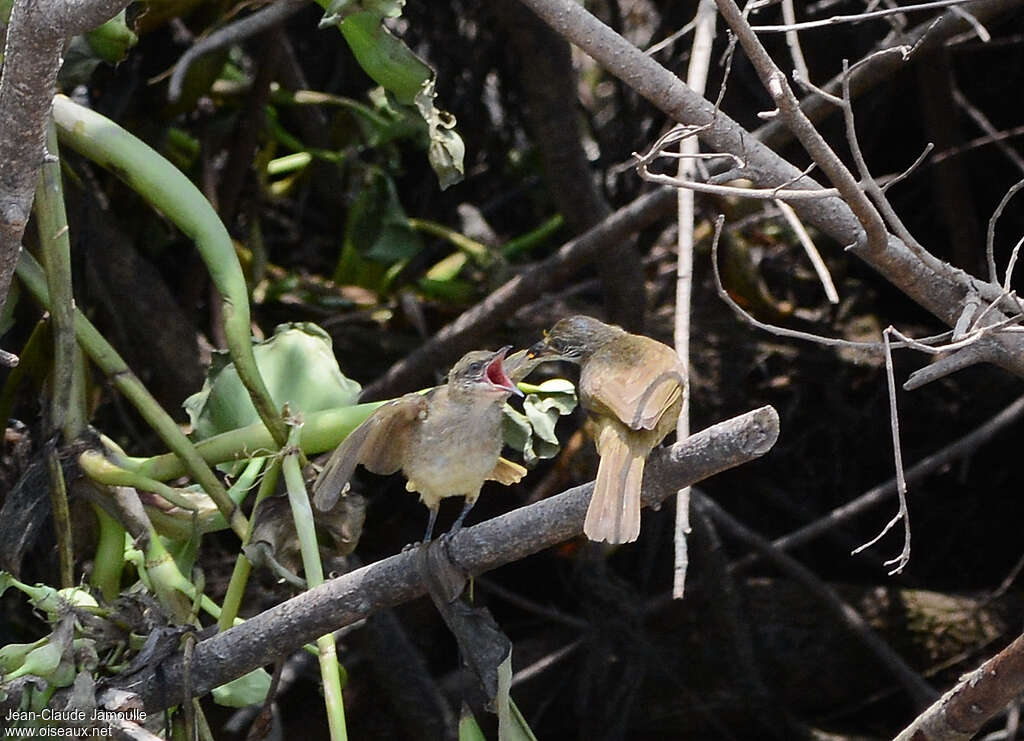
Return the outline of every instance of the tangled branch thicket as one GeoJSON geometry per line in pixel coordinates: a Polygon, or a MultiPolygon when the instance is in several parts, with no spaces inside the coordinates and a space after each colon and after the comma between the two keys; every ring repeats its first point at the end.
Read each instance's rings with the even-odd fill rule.
{"type": "MultiPolygon", "coordinates": [[[[97,547],[90,578],[142,649],[117,648],[51,701],[122,709],[139,702],[154,715],[178,704],[189,727],[214,713],[191,699],[276,661],[270,706],[318,676],[301,662],[302,643],[318,640],[332,735],[345,718],[362,737],[451,737],[464,699],[479,713],[484,703],[456,666],[456,648],[435,612],[414,601],[427,589],[411,553],[395,555],[413,518],[402,487],[374,478],[361,539],[338,522],[316,523],[367,565],[321,583],[311,515],[303,506],[298,428],[287,431],[258,372],[239,370],[266,426],[258,446],[274,462],[214,473],[205,447],[187,441],[169,413],[201,383],[200,347],[225,346],[244,361],[250,338],[281,322],[316,321],[328,329],[344,373],[363,382],[362,401],[384,399],[437,382],[439,372],[472,347],[532,344],[541,329],[567,313],[593,313],[676,343],[689,368],[692,406],[679,420],[679,441],[651,456],[644,504],[657,506],[684,486],[721,473],[678,501],[676,517],[647,513],[641,541],[606,553],[578,540],[593,469],[588,440],[559,422],[562,451],[507,494],[485,496],[475,513],[488,520],[432,548],[462,575],[494,570],[473,597],[490,608],[514,645],[511,693],[537,736],[726,738],[813,737],[821,733],[937,740],[1019,737],[1024,655],[1019,619],[1022,552],[1015,444],[1001,436],[1024,416],[1024,310],[1013,279],[1021,248],[1019,114],[1005,91],[1021,84],[1021,0],[943,0],[904,4],[851,0],[705,0],[688,4],[535,0],[494,8],[470,0],[405,6],[403,18],[367,25],[382,47],[361,47],[315,30],[320,11],[289,0],[245,15],[245,5],[153,20],[129,59],[76,77],[77,102],[58,97],[51,141],[44,146],[67,38],[93,27],[124,3],[13,0],[0,90],[0,303],[24,243],[44,259],[20,258],[19,282],[39,303],[13,294],[4,345],[28,361],[9,375],[0,406],[33,422],[9,425],[0,472],[2,565],[69,587],[83,575],[92,539],[73,519],[115,532],[116,575],[97,547]],[[54,184],[57,135],[87,154],[72,118],[107,124],[101,113],[136,135],[137,156],[171,161],[216,227],[199,265],[162,220],[135,207],[141,192],[187,234],[180,215],[118,157],[64,157],[67,193],[54,184]],[[412,104],[376,89],[365,50],[402,53],[396,35],[436,68],[418,67],[454,112],[467,150],[467,183],[440,192],[426,152],[437,158],[443,110],[425,127],[412,104]],[[263,511],[284,511],[275,477],[284,466],[291,501],[269,560],[290,586],[251,566],[257,509],[235,494],[252,487],[263,511]],[[140,582],[115,602],[123,583],[172,557],[196,566],[170,590],[140,582]],[[140,417],[189,465],[143,458],[154,444],[140,417]],[[48,374],[45,409],[17,391],[25,376],[48,374]],[[87,391],[73,336],[109,384],[87,391]],[[46,362],[40,305],[48,308],[55,359],[46,362]],[[25,230],[41,167],[45,185],[35,197],[40,239],[25,230]],[[343,713],[334,642],[349,673],[343,713]],[[51,492],[56,549],[41,526],[51,492]],[[57,217],[50,199],[67,199],[69,215],[57,217]],[[87,421],[106,435],[99,443],[82,432],[87,421]],[[200,608],[218,617],[204,631],[200,608]],[[876,512],[895,497],[894,517],[876,512]]],[[[117,731],[139,739],[161,727],[118,722],[117,731]]],[[[346,571],[345,555],[323,553],[325,570],[346,571]]],[[[299,720],[324,714],[314,691],[299,720]]],[[[260,725],[240,711],[223,728],[260,725]]]]}

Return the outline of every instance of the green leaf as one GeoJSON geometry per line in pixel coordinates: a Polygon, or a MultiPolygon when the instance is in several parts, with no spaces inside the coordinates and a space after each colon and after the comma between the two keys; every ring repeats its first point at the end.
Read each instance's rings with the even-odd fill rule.
{"type": "MultiPolygon", "coordinates": [[[[273,336],[254,347],[256,363],[278,409],[287,403],[292,411],[307,413],[356,404],[361,386],[341,373],[333,353],[331,340],[325,331],[310,322],[278,325],[273,336]]],[[[193,438],[200,440],[256,422],[259,418],[246,390],[239,379],[233,364],[226,361],[226,356],[219,356],[212,367],[202,390],[186,399],[184,406],[193,425],[193,438]]]]}
{"type": "Polygon", "coordinates": [[[426,82],[434,76],[431,68],[412,52],[404,42],[391,34],[380,22],[380,16],[374,12],[364,11],[348,15],[339,24],[339,28],[360,66],[373,80],[390,92],[402,103],[411,104],[426,82]]]}
{"type": "Polygon", "coordinates": [[[464,703],[461,710],[458,731],[458,737],[459,741],[486,741],[486,737],[472,713],[471,709],[464,703]]]}
{"type": "Polygon", "coordinates": [[[138,35],[128,25],[126,21],[126,13],[123,8],[118,14],[108,21],[95,29],[86,33],[85,37],[92,51],[104,61],[111,63],[117,63],[122,61],[126,58],[128,53],[138,42],[138,35]]]}
{"type": "Polygon", "coordinates": [[[389,176],[378,170],[373,170],[349,211],[345,229],[345,235],[341,258],[333,276],[334,281],[343,284],[355,284],[379,291],[386,289],[389,282],[388,268],[417,254],[423,249],[423,243],[419,233],[410,227],[409,220],[399,199],[396,186],[389,176]]]}
{"type": "Polygon", "coordinates": [[[226,684],[217,687],[212,690],[214,700],[217,704],[228,707],[246,707],[250,705],[261,703],[265,700],[271,681],[270,675],[264,669],[256,669],[226,684]]]}
{"type": "Polygon", "coordinates": [[[555,426],[559,417],[568,415],[575,409],[577,402],[575,388],[572,383],[564,379],[551,379],[539,385],[520,384],[527,395],[523,402],[524,413],[520,413],[507,404],[504,407],[503,432],[505,444],[523,454],[524,462],[529,466],[535,465],[539,460],[554,457],[561,447],[555,432],[555,426]]]}

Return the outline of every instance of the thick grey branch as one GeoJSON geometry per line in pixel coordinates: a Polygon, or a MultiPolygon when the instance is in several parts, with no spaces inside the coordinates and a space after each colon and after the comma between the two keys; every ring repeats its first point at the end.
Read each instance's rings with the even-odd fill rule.
{"type": "MultiPolygon", "coordinates": [[[[191,687],[201,695],[227,681],[284,656],[311,639],[364,618],[380,610],[405,602],[426,593],[417,564],[417,551],[402,553],[353,571],[272,608],[231,629],[204,640],[195,647],[191,667],[191,687]]],[[[592,488],[592,482],[464,530],[447,542],[450,560],[466,573],[479,574],[580,535],[592,488]]],[[[779,431],[778,415],[772,407],[763,407],[704,430],[669,448],[660,449],[652,456],[644,481],[644,504],[648,506],[672,496],[679,489],[763,455],[773,446],[779,431]]],[[[115,680],[109,684],[137,693],[150,713],[183,700],[182,662],[178,657],[159,668],[149,666],[144,672],[115,680]]],[[[430,547],[444,548],[443,540],[430,547]]]]}
{"type": "Polygon", "coordinates": [[[45,150],[45,127],[55,89],[57,74],[61,65],[64,44],[67,38],[90,29],[108,20],[127,4],[127,0],[17,0],[13,6],[6,38],[5,56],[0,86],[0,166],[0,308],[5,302],[17,260],[23,233],[28,220],[45,150]]]}

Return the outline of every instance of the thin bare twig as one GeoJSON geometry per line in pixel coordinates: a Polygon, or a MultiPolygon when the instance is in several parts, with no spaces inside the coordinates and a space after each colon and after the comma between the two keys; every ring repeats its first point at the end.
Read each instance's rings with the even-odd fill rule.
{"type": "Polygon", "coordinates": [[[1010,288],[1010,284],[1020,248],[1024,242],[1024,236],[1014,245],[1007,266],[1004,277],[1003,286],[1003,290],[1009,294],[1010,288]]]}
{"type": "Polygon", "coordinates": [[[894,176],[888,178],[885,182],[881,184],[881,190],[884,195],[893,186],[904,180],[920,166],[934,148],[933,143],[928,143],[922,152],[914,162],[902,172],[894,176]]]}
{"type": "Polygon", "coordinates": [[[511,684],[512,688],[539,675],[573,653],[584,643],[584,639],[577,639],[519,670],[512,677],[511,684]]]}
{"type": "MultiPolygon", "coordinates": [[[[806,80],[810,80],[809,70],[800,45],[799,36],[796,29],[790,29],[784,34],[794,66],[794,78],[799,77],[806,80]]],[[[782,13],[785,24],[792,25],[796,24],[796,19],[793,0],[782,0],[782,13]]]]}
{"type": "Polygon", "coordinates": [[[844,164],[803,112],[786,78],[762,44],[734,0],[715,0],[720,12],[735,34],[779,111],[779,115],[803,147],[840,193],[865,231],[868,249],[872,251],[884,249],[889,240],[883,219],[844,164]]]}
{"type": "Polygon", "coordinates": [[[994,254],[994,244],[995,226],[1003,211],[1009,202],[1017,192],[1024,188],[1024,178],[1010,187],[997,206],[989,220],[986,241],[986,254],[989,271],[989,281],[993,284],[999,284],[994,254]]]}
{"type": "Polygon", "coordinates": [[[875,537],[853,550],[851,556],[859,553],[877,543],[896,524],[902,520],[904,527],[904,544],[900,555],[885,562],[886,566],[895,565],[889,574],[893,575],[901,572],[909,561],[910,555],[911,533],[909,519],[909,510],[906,496],[907,488],[902,459],[902,453],[899,430],[898,407],[890,341],[889,337],[894,329],[890,326],[883,332],[891,430],[892,436],[896,484],[896,488],[899,504],[897,513],[875,537]]]}
{"type": "Polygon", "coordinates": [[[842,86],[842,106],[847,140],[861,179],[861,186],[871,199],[885,221],[895,233],[920,260],[934,271],[944,270],[943,264],[920,245],[899,218],[881,187],[872,175],[864,157],[856,132],[856,125],[849,85],[850,69],[848,62],[844,60],[843,65],[844,71],[842,86]]]}
{"type": "Polygon", "coordinates": [[[747,188],[719,185],[694,181],[659,173],[653,173],[648,170],[646,165],[641,162],[637,165],[638,174],[646,181],[711,194],[763,200],[798,201],[818,200],[831,198],[841,194],[837,188],[818,188],[811,190],[796,190],[776,188],[747,188]]]}
{"type": "Polygon", "coordinates": [[[180,98],[184,81],[190,67],[199,58],[218,49],[244,41],[276,26],[306,6],[303,0],[278,0],[257,11],[225,26],[199,40],[181,56],[175,66],[168,84],[167,96],[169,101],[174,102],[180,98]]]}
{"type": "MultiPolygon", "coordinates": [[[[681,188],[678,192],[677,230],[678,250],[674,339],[676,351],[681,360],[683,396],[677,424],[677,440],[687,439],[690,431],[690,400],[689,385],[691,309],[695,216],[693,191],[681,188]]],[[[687,84],[700,96],[705,93],[717,18],[713,0],[700,0],[695,19],[695,30],[687,76],[687,84]]],[[[677,492],[674,532],[673,598],[683,598],[689,561],[687,540],[690,529],[689,487],[677,492]]],[[[699,156],[699,142],[695,135],[680,141],[679,178],[692,181],[696,170],[696,161],[685,157],[699,156]]]]}
{"type": "MultiPolygon", "coordinates": [[[[949,158],[960,155],[977,148],[991,144],[999,144],[1009,139],[1024,135],[1024,124],[973,139],[961,145],[943,150],[935,155],[931,163],[936,164],[949,158]]],[[[1007,146],[1010,151],[1017,151],[1007,146]]]]}
{"type": "Polygon", "coordinates": [[[813,267],[817,276],[823,287],[828,301],[834,305],[839,304],[839,296],[828,269],[823,260],[813,241],[794,210],[787,204],[781,201],[776,201],[777,206],[790,227],[796,235],[813,267]]]}
{"type": "MultiPolygon", "coordinates": [[[[905,482],[910,483],[918,481],[954,460],[967,457],[998,434],[1024,417],[1024,396],[1021,396],[1001,411],[965,435],[922,459],[906,470],[904,477],[905,482]]],[[[887,500],[898,491],[898,480],[894,477],[869,490],[847,503],[832,510],[813,522],[772,541],[772,545],[781,550],[791,550],[807,543],[887,500]]],[[[744,568],[757,559],[757,555],[741,559],[734,564],[733,568],[744,568]]]]}
{"type": "Polygon", "coordinates": [[[654,44],[645,49],[645,54],[653,56],[665,48],[671,45],[680,38],[688,33],[695,28],[696,24],[696,19],[688,23],[678,30],[674,32],[661,41],[654,44]]]}
{"type": "MultiPolygon", "coordinates": [[[[995,144],[1000,151],[1020,170],[1024,173],[1024,158],[1012,147],[1005,143],[1004,132],[999,132],[982,111],[972,104],[955,84],[952,90],[953,100],[985,134],[983,138],[995,144]]],[[[940,161],[939,155],[934,160],[940,161]]],[[[1019,127],[1023,132],[1024,127],[1019,127]]]]}
{"type": "Polygon", "coordinates": [[[937,9],[966,4],[977,0],[934,0],[930,2],[907,5],[855,14],[839,15],[820,20],[768,25],[758,25],[752,27],[754,31],[768,33],[798,31],[835,25],[845,23],[857,23],[893,15],[937,9]]]}
{"type": "Polygon", "coordinates": [[[984,44],[991,40],[991,35],[981,22],[972,14],[962,7],[953,6],[949,9],[954,13],[968,22],[971,26],[977,36],[984,44]]]}

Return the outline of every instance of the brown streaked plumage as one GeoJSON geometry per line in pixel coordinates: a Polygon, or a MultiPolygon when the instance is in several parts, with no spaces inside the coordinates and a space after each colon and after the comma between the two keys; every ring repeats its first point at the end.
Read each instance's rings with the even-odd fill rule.
{"type": "Polygon", "coordinates": [[[641,490],[645,461],[650,452],[675,428],[684,393],[681,362],[673,349],[651,338],[633,334],[590,317],[580,315],[561,320],[530,351],[530,356],[567,360],[580,365],[580,403],[590,414],[587,425],[595,440],[600,460],[594,489],[583,530],[590,540],[623,543],[637,540],[640,528],[641,490]]]}
{"type": "Polygon", "coordinates": [[[525,473],[525,468],[499,457],[502,446],[502,406],[510,394],[522,394],[508,378],[502,366],[507,347],[496,352],[476,351],[468,353],[453,366],[447,383],[424,394],[408,394],[378,408],[344,440],[331,456],[313,486],[315,505],[322,511],[330,510],[346,487],[357,465],[361,464],[372,472],[387,475],[401,470],[408,479],[406,489],[420,493],[420,500],[431,511],[424,542],[430,540],[441,499],[451,496],[465,496],[465,505],[451,531],[457,531],[478,497],[484,480],[496,480],[505,485],[519,481],[525,473]]]}

